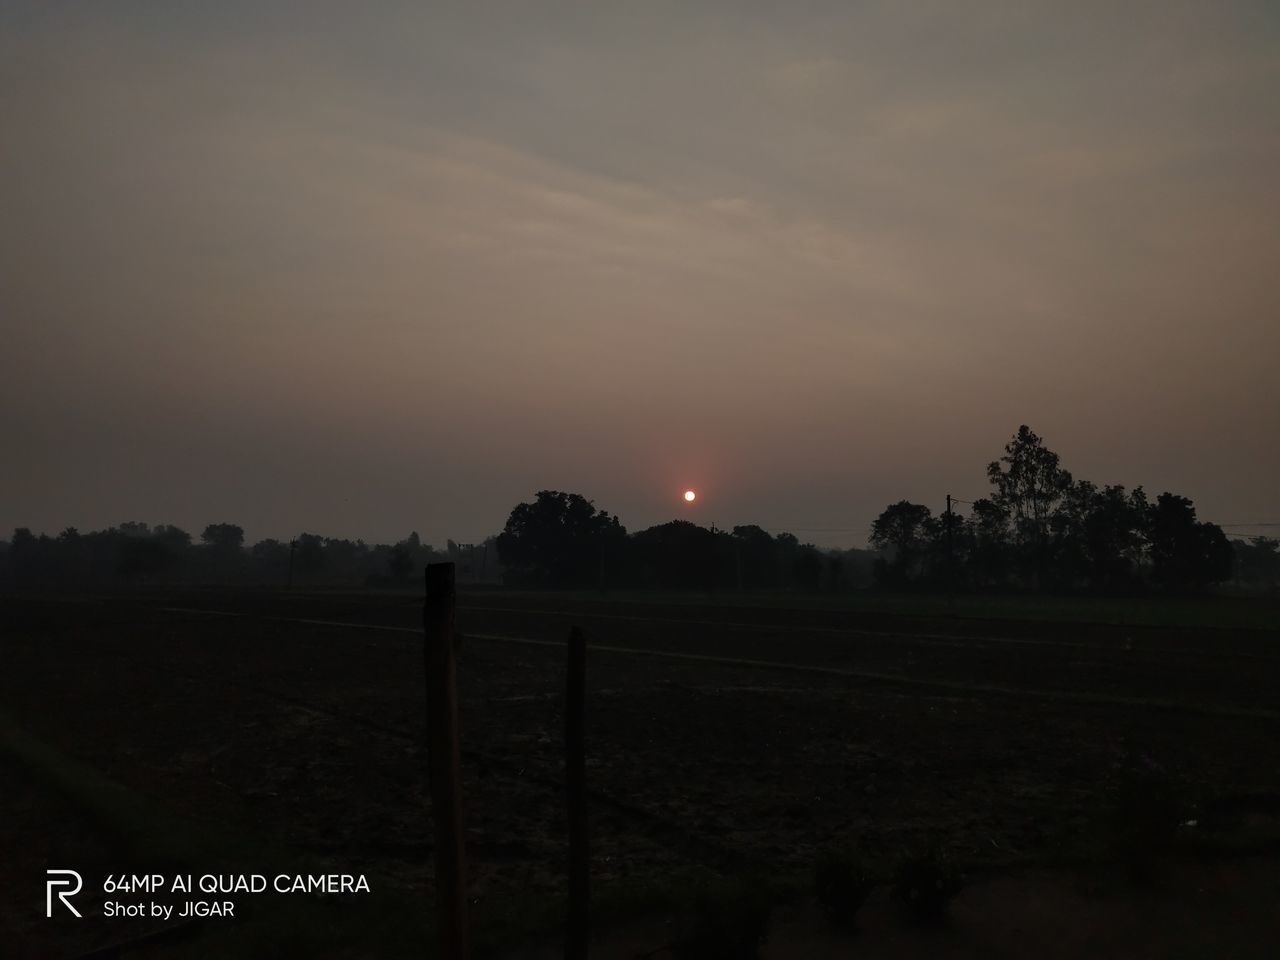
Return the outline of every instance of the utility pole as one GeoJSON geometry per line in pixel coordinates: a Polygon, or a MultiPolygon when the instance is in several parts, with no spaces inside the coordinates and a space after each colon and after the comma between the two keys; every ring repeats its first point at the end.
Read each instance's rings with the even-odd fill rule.
{"type": "Polygon", "coordinates": [[[948,582],[949,590],[954,594],[955,576],[955,570],[953,534],[954,522],[952,511],[952,498],[949,492],[946,496],[946,521],[948,572],[948,582]]]}

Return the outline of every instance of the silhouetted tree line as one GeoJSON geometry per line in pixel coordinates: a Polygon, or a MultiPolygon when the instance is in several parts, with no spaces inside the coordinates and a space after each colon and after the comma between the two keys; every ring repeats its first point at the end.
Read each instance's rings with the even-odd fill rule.
{"type": "Polygon", "coordinates": [[[461,580],[498,579],[497,553],[490,544],[460,545],[449,540],[443,552],[423,543],[416,532],[394,544],[376,544],[304,533],[291,541],[265,539],[246,546],[242,527],[231,523],[209,524],[196,542],[189,533],[174,526],[128,522],[107,529],[82,534],[72,526],[53,538],[18,527],[9,542],[0,541],[0,587],[19,590],[100,589],[193,584],[332,585],[360,584],[382,586],[417,584],[426,563],[453,559],[458,565],[461,580]]]}
{"type": "Polygon", "coordinates": [[[1141,487],[1103,486],[1073,478],[1038,436],[1023,424],[1005,448],[1004,455],[986,468],[992,494],[973,503],[968,517],[954,511],[934,516],[929,507],[903,500],[887,507],[873,523],[870,542],[881,553],[874,566],[876,580],[884,586],[974,589],[1010,588],[1095,591],[1117,593],[1153,588],[1171,592],[1193,592],[1235,578],[1274,589],[1280,569],[1279,542],[1266,538],[1233,544],[1218,525],[1198,520],[1192,500],[1166,491],[1151,502],[1141,487]]]}
{"type": "Polygon", "coordinates": [[[757,526],[738,526],[729,531],[703,527],[685,520],[674,520],[629,535],[617,517],[596,509],[591,501],[578,494],[546,490],[538,492],[533,502],[516,505],[496,543],[507,585],[544,588],[599,588],[622,587],[709,591],[799,589],[815,591],[861,585],[870,573],[870,554],[866,551],[822,551],[788,533],[773,535],[757,526]]]}
{"type": "Polygon", "coordinates": [[[497,581],[522,587],[695,589],[704,591],[843,590],[876,582],[888,588],[1085,590],[1114,593],[1153,588],[1174,592],[1195,591],[1230,579],[1275,591],[1280,580],[1280,541],[1263,537],[1232,544],[1218,526],[1198,520],[1191,499],[1165,492],[1151,502],[1144,491],[1074,480],[1040,438],[1024,424],[987,471],[992,494],[973,503],[967,517],[955,511],[934,515],[929,507],[903,500],[887,507],[873,523],[870,540],[874,550],[822,550],[787,533],[772,534],[753,524],[720,531],[679,519],[630,534],[617,519],[578,494],[544,490],[513,509],[501,534],[478,545],[449,542],[443,552],[421,542],[417,532],[394,544],[372,544],[305,533],[288,542],[268,538],[246,547],[242,527],[229,523],[209,524],[197,541],[178,527],[131,522],[84,534],[71,527],[52,538],[20,527],[0,548],[0,589],[84,589],[191,584],[415,585],[426,563],[453,559],[461,580],[497,581]]]}

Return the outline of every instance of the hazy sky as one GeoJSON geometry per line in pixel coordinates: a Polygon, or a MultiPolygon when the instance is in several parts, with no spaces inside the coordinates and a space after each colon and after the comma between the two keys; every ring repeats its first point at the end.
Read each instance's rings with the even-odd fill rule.
{"type": "Polygon", "coordinates": [[[806,528],[818,544],[863,544],[870,521],[891,500],[983,496],[985,465],[1024,421],[1081,477],[1191,496],[1206,520],[1280,520],[1280,5],[1227,3],[835,2],[392,4],[4,1],[0,28],[0,529],[93,529],[133,518],[199,530],[210,521],[240,522],[251,539],[310,531],[334,536],[471,540],[500,529],[512,505],[546,487],[583,493],[636,529],[672,518],[806,528]],[[687,485],[703,496],[690,510],[678,498],[687,485]]]}

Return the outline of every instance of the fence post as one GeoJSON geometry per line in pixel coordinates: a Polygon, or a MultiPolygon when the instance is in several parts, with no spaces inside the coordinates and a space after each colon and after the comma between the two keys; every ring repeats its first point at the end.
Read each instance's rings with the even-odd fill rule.
{"type": "Polygon", "coordinates": [[[427,564],[425,575],[424,626],[428,724],[428,758],[435,845],[436,914],[441,957],[465,958],[470,954],[466,904],[466,878],[460,764],[454,635],[455,580],[454,563],[427,564]]]}
{"type": "Polygon", "coordinates": [[[590,866],[585,779],[585,639],[580,627],[573,626],[569,635],[565,711],[565,770],[569,839],[569,894],[565,952],[566,960],[586,960],[589,946],[590,866]]]}

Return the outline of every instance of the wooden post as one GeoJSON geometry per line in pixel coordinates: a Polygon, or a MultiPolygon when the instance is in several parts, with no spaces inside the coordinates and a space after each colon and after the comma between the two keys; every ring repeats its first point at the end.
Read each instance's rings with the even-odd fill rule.
{"type": "Polygon", "coordinates": [[[424,626],[428,720],[428,757],[435,847],[436,913],[441,956],[449,959],[469,957],[469,939],[466,905],[466,881],[454,638],[455,572],[453,562],[426,565],[425,578],[424,626]]]}
{"type": "Polygon", "coordinates": [[[565,951],[566,960],[587,960],[589,944],[590,865],[585,782],[585,640],[580,627],[573,626],[569,636],[565,710],[565,771],[569,840],[569,895],[565,951]]]}

